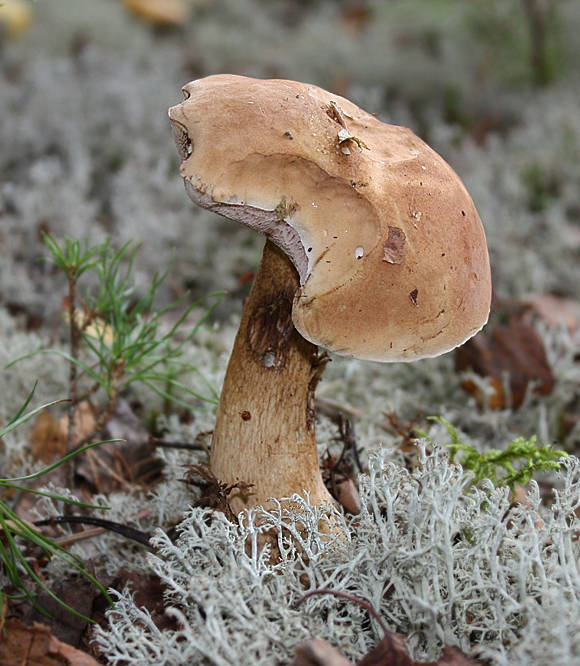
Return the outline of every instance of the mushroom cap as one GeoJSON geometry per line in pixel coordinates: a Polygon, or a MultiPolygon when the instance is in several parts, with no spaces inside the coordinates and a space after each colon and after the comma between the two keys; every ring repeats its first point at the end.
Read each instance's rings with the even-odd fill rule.
{"type": "Polygon", "coordinates": [[[180,170],[190,197],[198,204],[262,232],[289,254],[300,276],[300,287],[294,297],[292,316],[296,328],[306,339],[341,355],[376,361],[401,361],[437,356],[463,343],[486,324],[492,295],[488,252],[483,227],[470,196],[457,175],[445,161],[407,128],[386,124],[345,99],[312,85],[284,80],[260,80],[231,75],[216,75],[188,83],[183,89],[185,101],[169,110],[177,145],[183,160],[180,170]]]}

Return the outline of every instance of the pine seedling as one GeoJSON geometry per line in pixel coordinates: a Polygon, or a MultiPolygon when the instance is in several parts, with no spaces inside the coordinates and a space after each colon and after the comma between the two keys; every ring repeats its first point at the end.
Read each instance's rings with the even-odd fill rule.
{"type": "MultiPolygon", "coordinates": [[[[205,299],[187,306],[168,330],[163,321],[165,315],[182,305],[188,295],[158,311],[153,310],[156,296],[170,269],[156,274],[144,295],[136,298],[132,274],[135,256],[140,246],[128,242],[116,251],[108,239],[94,246],[67,237],[61,244],[45,233],[44,240],[50,253],[48,260],[64,273],[69,288],[65,300],[70,349],[41,349],[23,358],[42,353],[59,355],[69,363],[69,399],[48,403],[25,414],[35,390],[28,397],[21,409],[0,432],[0,438],[47,407],[64,402],[70,403],[66,455],[60,460],[35,474],[11,479],[0,479],[0,488],[33,493],[64,502],[66,512],[72,505],[97,509],[104,508],[83,503],[52,493],[28,488],[20,484],[37,478],[102,442],[91,442],[113,414],[119,395],[136,382],[140,382],[168,401],[189,407],[188,398],[217,402],[217,393],[194,366],[182,360],[183,350],[217,304],[217,293],[210,296],[214,301],[188,332],[184,332],[189,316],[205,299]],[[104,397],[94,430],[80,438],[75,432],[75,413],[78,403],[99,393],[104,397]],[[204,394],[187,386],[180,378],[187,372],[195,372],[205,386],[204,394]],[[78,284],[88,277],[88,286],[78,284]]],[[[85,569],[82,561],[39,532],[35,527],[19,517],[6,501],[0,499],[0,562],[15,596],[28,599],[42,611],[29,588],[31,579],[75,615],[81,615],[56,597],[30,564],[23,544],[38,548],[47,558],[58,557],[95,584],[110,602],[106,592],[85,569]]],[[[72,464],[68,467],[67,487],[73,488],[74,469],[72,464]]],[[[0,611],[8,594],[0,588],[0,611]]]]}
{"type": "MultiPolygon", "coordinates": [[[[168,331],[162,331],[163,316],[183,305],[186,295],[158,311],[153,308],[157,292],[167,277],[170,268],[154,275],[149,289],[137,300],[132,299],[134,288],[131,274],[136,253],[140,247],[129,242],[116,252],[107,247],[95,269],[98,279],[97,294],[88,294],[84,303],[90,317],[89,325],[83,325],[83,340],[96,358],[98,364],[91,377],[100,385],[111,400],[134,383],[141,382],[162,397],[187,407],[191,406],[178,394],[211,402],[217,402],[218,395],[194,366],[181,360],[184,348],[191,340],[217,303],[210,307],[186,335],[182,335],[183,328],[190,314],[204,302],[205,298],[198,300],[187,307],[168,331]],[[195,372],[210,393],[205,395],[180,382],[179,377],[186,372],[195,372]]],[[[212,294],[207,298],[214,298],[220,294],[212,294]]]]}
{"type": "Polygon", "coordinates": [[[69,329],[69,350],[51,349],[35,352],[57,354],[69,362],[71,407],[69,413],[68,451],[89,441],[100,432],[114,411],[119,395],[136,382],[145,385],[166,401],[190,408],[192,398],[217,404],[218,394],[196,367],[182,359],[185,348],[218,303],[222,292],[216,292],[187,306],[168,330],[164,326],[164,317],[185,304],[188,294],[159,310],[155,310],[155,299],[169,272],[169,268],[154,275],[149,288],[142,296],[137,298],[133,278],[134,259],[140,246],[129,241],[116,251],[108,239],[94,247],[66,237],[61,244],[48,234],[43,237],[50,252],[48,259],[64,273],[68,282],[66,313],[69,329]],[[79,401],[93,396],[100,391],[105,397],[94,430],[75,442],[74,425],[74,412],[79,401]],[[194,325],[186,333],[186,327],[190,314],[209,299],[213,301],[194,325]],[[180,378],[186,373],[194,373],[203,387],[200,391],[187,385],[180,378]],[[78,282],[86,274],[90,274],[96,286],[80,290],[78,282]],[[80,380],[90,383],[84,394],[79,393],[80,380]]]}
{"type": "MultiPolygon", "coordinates": [[[[63,245],[59,246],[55,239],[48,234],[43,234],[43,239],[51,253],[51,261],[66,275],[68,286],[68,294],[65,301],[67,308],[69,327],[70,361],[69,366],[69,386],[70,404],[68,412],[68,428],[66,452],[72,451],[75,443],[75,414],[78,401],[78,364],[81,330],[76,316],[77,288],[77,282],[82,275],[97,266],[99,259],[99,254],[105,251],[104,245],[89,247],[87,240],[83,242],[66,237],[63,245]]],[[[74,467],[70,466],[67,473],[69,487],[71,487],[74,475],[74,467]]]]}
{"type": "Polygon", "coordinates": [[[450,462],[457,462],[465,469],[472,470],[475,484],[485,479],[489,479],[497,486],[508,486],[513,493],[516,485],[524,486],[533,478],[536,473],[552,471],[556,471],[560,469],[559,459],[568,455],[565,451],[555,449],[550,445],[538,444],[536,436],[526,439],[520,436],[509,443],[505,449],[491,449],[480,452],[462,441],[455,427],[442,417],[430,417],[430,420],[442,423],[448,432],[452,442],[445,447],[450,451],[450,462]]]}

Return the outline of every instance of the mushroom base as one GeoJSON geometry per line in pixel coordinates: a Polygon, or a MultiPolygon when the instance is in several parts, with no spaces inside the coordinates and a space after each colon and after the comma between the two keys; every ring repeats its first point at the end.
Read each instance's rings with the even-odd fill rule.
{"type": "Polygon", "coordinates": [[[229,497],[230,505],[234,513],[254,505],[267,505],[269,498],[284,498],[296,493],[308,493],[312,504],[335,504],[322,480],[319,468],[315,437],[314,391],[320,375],[320,363],[317,347],[302,337],[294,327],[291,316],[293,297],[299,286],[298,274],[287,255],[270,241],[266,241],[262,260],[243,310],[242,318],[225,377],[211,448],[210,468],[220,482],[253,484],[247,492],[236,488],[229,497]]]}

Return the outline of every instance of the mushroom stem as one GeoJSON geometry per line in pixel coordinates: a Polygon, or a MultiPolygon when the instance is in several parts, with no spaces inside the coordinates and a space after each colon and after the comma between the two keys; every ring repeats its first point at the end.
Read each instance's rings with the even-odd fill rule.
{"type": "Polygon", "coordinates": [[[247,494],[236,488],[230,496],[230,506],[234,512],[256,505],[267,505],[268,498],[281,498],[308,491],[311,504],[334,504],[322,480],[319,468],[315,436],[314,390],[320,375],[320,358],[316,346],[302,337],[292,323],[292,303],[299,284],[298,273],[285,253],[268,240],[265,245],[262,261],[243,309],[243,313],[224,381],[211,448],[210,467],[217,480],[231,484],[241,482],[254,484],[247,494]]]}

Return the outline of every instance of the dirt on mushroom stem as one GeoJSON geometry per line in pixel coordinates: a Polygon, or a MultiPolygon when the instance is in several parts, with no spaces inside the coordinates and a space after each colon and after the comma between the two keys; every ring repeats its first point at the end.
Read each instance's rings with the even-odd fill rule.
{"type": "Polygon", "coordinates": [[[315,436],[314,390],[321,373],[317,347],[302,337],[292,324],[292,301],[300,283],[297,272],[287,255],[271,242],[267,240],[261,264],[246,302],[225,378],[212,442],[210,468],[221,482],[254,484],[251,493],[232,492],[229,502],[234,512],[256,505],[268,505],[268,499],[308,493],[312,504],[335,504],[323,482],[319,468],[315,436]]]}

